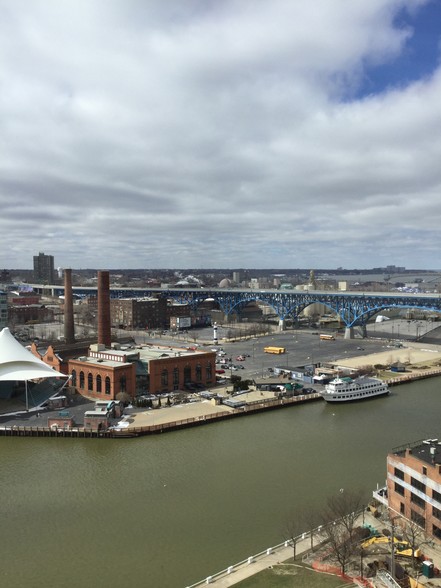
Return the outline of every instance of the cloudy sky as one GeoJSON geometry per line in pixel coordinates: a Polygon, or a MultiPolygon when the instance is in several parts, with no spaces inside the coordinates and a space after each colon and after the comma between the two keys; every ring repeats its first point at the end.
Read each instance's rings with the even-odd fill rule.
{"type": "Polygon", "coordinates": [[[1,235],[0,268],[32,268],[32,256],[41,251],[55,256],[56,267],[90,268],[367,268],[394,264],[414,268],[441,269],[441,0],[62,0],[0,0],[0,229],[1,235]]]}

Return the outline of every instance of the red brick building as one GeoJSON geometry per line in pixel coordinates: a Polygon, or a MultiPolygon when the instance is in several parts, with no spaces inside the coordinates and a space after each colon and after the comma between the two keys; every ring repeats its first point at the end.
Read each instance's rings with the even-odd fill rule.
{"type": "Polygon", "coordinates": [[[215,371],[216,352],[212,352],[187,350],[176,348],[171,349],[167,348],[152,347],[143,358],[148,362],[149,384],[149,392],[154,394],[168,392],[175,390],[184,390],[191,385],[206,387],[212,386],[216,382],[215,371]]]}
{"type": "Polygon", "coordinates": [[[44,352],[40,352],[34,342],[30,350],[48,365],[60,372],[71,376],[70,386],[75,388],[77,392],[87,397],[106,400],[116,400],[119,392],[125,392],[132,397],[143,394],[156,394],[188,389],[193,385],[201,387],[209,387],[214,385],[216,381],[215,368],[216,352],[164,346],[144,345],[136,348],[132,345],[126,346],[114,343],[110,349],[98,344],[93,344],[85,348],[84,344],[79,343],[69,346],[49,346],[44,352]]]}
{"type": "Polygon", "coordinates": [[[167,298],[154,298],[140,299],[128,298],[126,299],[110,299],[111,326],[119,328],[138,329],[145,329],[168,328],[167,317],[167,298]]]}
{"type": "Polygon", "coordinates": [[[387,498],[383,501],[395,514],[399,514],[420,526],[429,535],[441,540],[441,447],[436,439],[427,439],[398,449],[387,456],[387,498]]]}
{"type": "Polygon", "coordinates": [[[70,359],[78,358],[80,356],[87,356],[91,342],[83,342],[85,341],[67,345],[62,343],[51,345],[43,349],[39,348],[34,341],[31,345],[31,352],[45,363],[61,373],[68,375],[69,371],[68,363],[70,359]]]}
{"type": "Polygon", "coordinates": [[[10,324],[25,324],[29,322],[53,322],[54,318],[54,310],[40,305],[24,305],[21,303],[19,304],[9,306],[8,311],[9,315],[8,319],[10,324]]]}
{"type": "Polygon", "coordinates": [[[139,354],[135,353],[128,354],[116,349],[106,349],[103,345],[90,345],[88,357],[80,357],[68,360],[68,372],[71,377],[71,385],[81,394],[91,398],[110,400],[116,400],[119,393],[126,393],[134,398],[136,389],[136,367],[135,360],[139,359],[139,354]]]}

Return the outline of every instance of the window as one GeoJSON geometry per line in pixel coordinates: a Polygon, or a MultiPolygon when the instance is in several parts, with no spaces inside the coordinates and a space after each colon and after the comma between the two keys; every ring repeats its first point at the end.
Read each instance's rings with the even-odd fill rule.
{"type": "Polygon", "coordinates": [[[108,375],[105,379],[105,394],[110,394],[111,392],[111,385],[110,378],[108,375]]]}
{"type": "Polygon", "coordinates": [[[411,520],[417,524],[418,525],[425,529],[425,520],[423,516],[416,512],[412,510],[411,511],[411,520]]]}
{"type": "Polygon", "coordinates": [[[411,478],[411,485],[418,490],[424,493],[425,495],[426,491],[426,485],[418,480],[412,477],[411,478]]]}
{"type": "Polygon", "coordinates": [[[396,482],[394,488],[397,493],[404,497],[405,495],[405,491],[404,487],[400,485],[397,483],[396,482]]]}
{"type": "Polygon", "coordinates": [[[120,377],[120,392],[126,392],[126,376],[124,375],[120,377]]]}
{"type": "Polygon", "coordinates": [[[423,466],[422,469],[422,473],[423,475],[427,475],[427,467],[423,466]]]}
{"type": "Polygon", "coordinates": [[[441,529],[434,525],[433,525],[432,529],[432,533],[436,538],[441,539],[441,529]]]}
{"type": "Polygon", "coordinates": [[[394,476],[404,481],[404,472],[401,470],[395,467],[394,470],[394,476]]]}
{"type": "Polygon", "coordinates": [[[161,386],[163,387],[167,387],[168,385],[168,372],[165,368],[161,373],[161,386]]]}
{"type": "Polygon", "coordinates": [[[441,510],[440,510],[435,507],[432,508],[432,513],[434,517],[441,521],[441,510]]]}
{"type": "Polygon", "coordinates": [[[422,508],[425,508],[425,501],[418,496],[413,493],[411,493],[411,502],[422,508]]]}
{"type": "Polygon", "coordinates": [[[76,370],[72,370],[71,374],[72,378],[71,377],[72,386],[75,387],[76,385],[76,380],[77,376],[76,374],[76,370]]]}
{"type": "Polygon", "coordinates": [[[186,365],[184,369],[184,384],[190,383],[191,381],[191,367],[190,365],[186,365]]]}
{"type": "Polygon", "coordinates": [[[212,364],[210,363],[208,363],[206,369],[206,378],[209,383],[212,379],[212,364]]]}
{"type": "Polygon", "coordinates": [[[88,375],[88,389],[89,391],[93,391],[93,376],[90,372],[88,375]]]}
{"type": "Polygon", "coordinates": [[[102,379],[100,375],[97,375],[96,382],[96,390],[97,392],[101,392],[102,390],[102,379]]]}
{"type": "Polygon", "coordinates": [[[404,515],[405,513],[405,504],[401,502],[400,503],[400,514],[404,515]]]}
{"type": "Polygon", "coordinates": [[[432,490],[432,498],[436,500],[437,502],[441,503],[441,493],[438,492],[434,490],[432,490]]]}
{"type": "Polygon", "coordinates": [[[85,383],[85,376],[83,371],[81,371],[79,375],[79,387],[82,389],[84,389],[85,383]]]}
{"type": "Polygon", "coordinates": [[[179,370],[176,366],[173,371],[173,384],[174,386],[178,386],[179,384],[179,370]]]}
{"type": "Polygon", "coordinates": [[[202,378],[202,369],[200,364],[197,364],[196,366],[195,373],[195,377],[197,382],[201,382],[202,378]]]}

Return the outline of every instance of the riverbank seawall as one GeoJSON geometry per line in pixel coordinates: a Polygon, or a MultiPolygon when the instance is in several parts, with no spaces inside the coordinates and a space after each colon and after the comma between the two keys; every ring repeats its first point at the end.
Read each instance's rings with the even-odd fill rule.
{"type": "MultiPolygon", "coordinates": [[[[61,428],[53,428],[37,426],[7,425],[0,427],[0,436],[53,437],[84,438],[130,438],[158,434],[176,430],[204,425],[229,419],[247,416],[271,410],[275,410],[309,402],[319,401],[323,399],[318,392],[306,395],[301,395],[290,398],[284,398],[263,402],[256,402],[237,409],[218,410],[181,419],[175,419],[171,413],[170,418],[158,423],[137,425],[137,419],[128,414],[128,420],[122,422],[121,424],[104,431],[94,431],[83,427],[61,428]]],[[[154,418],[156,410],[142,413],[150,418],[154,418]]],[[[167,415],[168,409],[164,408],[162,414],[167,415]]]]}

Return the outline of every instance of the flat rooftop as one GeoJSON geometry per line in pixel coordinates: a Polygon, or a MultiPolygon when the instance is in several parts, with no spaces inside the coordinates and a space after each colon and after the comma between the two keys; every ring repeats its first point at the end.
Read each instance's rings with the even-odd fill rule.
{"type": "Polygon", "coordinates": [[[91,350],[98,354],[98,357],[75,357],[75,359],[87,362],[87,363],[103,365],[112,367],[126,365],[137,359],[139,354],[139,360],[147,363],[151,360],[170,357],[191,357],[197,355],[203,355],[208,353],[215,355],[211,350],[183,347],[175,347],[160,345],[153,345],[146,344],[138,346],[122,347],[118,349],[113,349],[91,350]],[[122,358],[125,356],[128,361],[124,362],[116,360],[110,359],[106,355],[122,358]]]}
{"type": "Polygon", "coordinates": [[[169,357],[189,357],[209,353],[215,356],[215,352],[207,349],[203,349],[182,347],[177,347],[154,345],[143,345],[136,348],[139,352],[141,361],[149,361],[151,360],[169,357]]]}
{"type": "Polygon", "coordinates": [[[413,456],[430,465],[441,464],[441,442],[437,439],[425,439],[409,444],[405,446],[401,446],[393,450],[392,453],[400,457],[404,457],[408,448],[413,456]]]}

